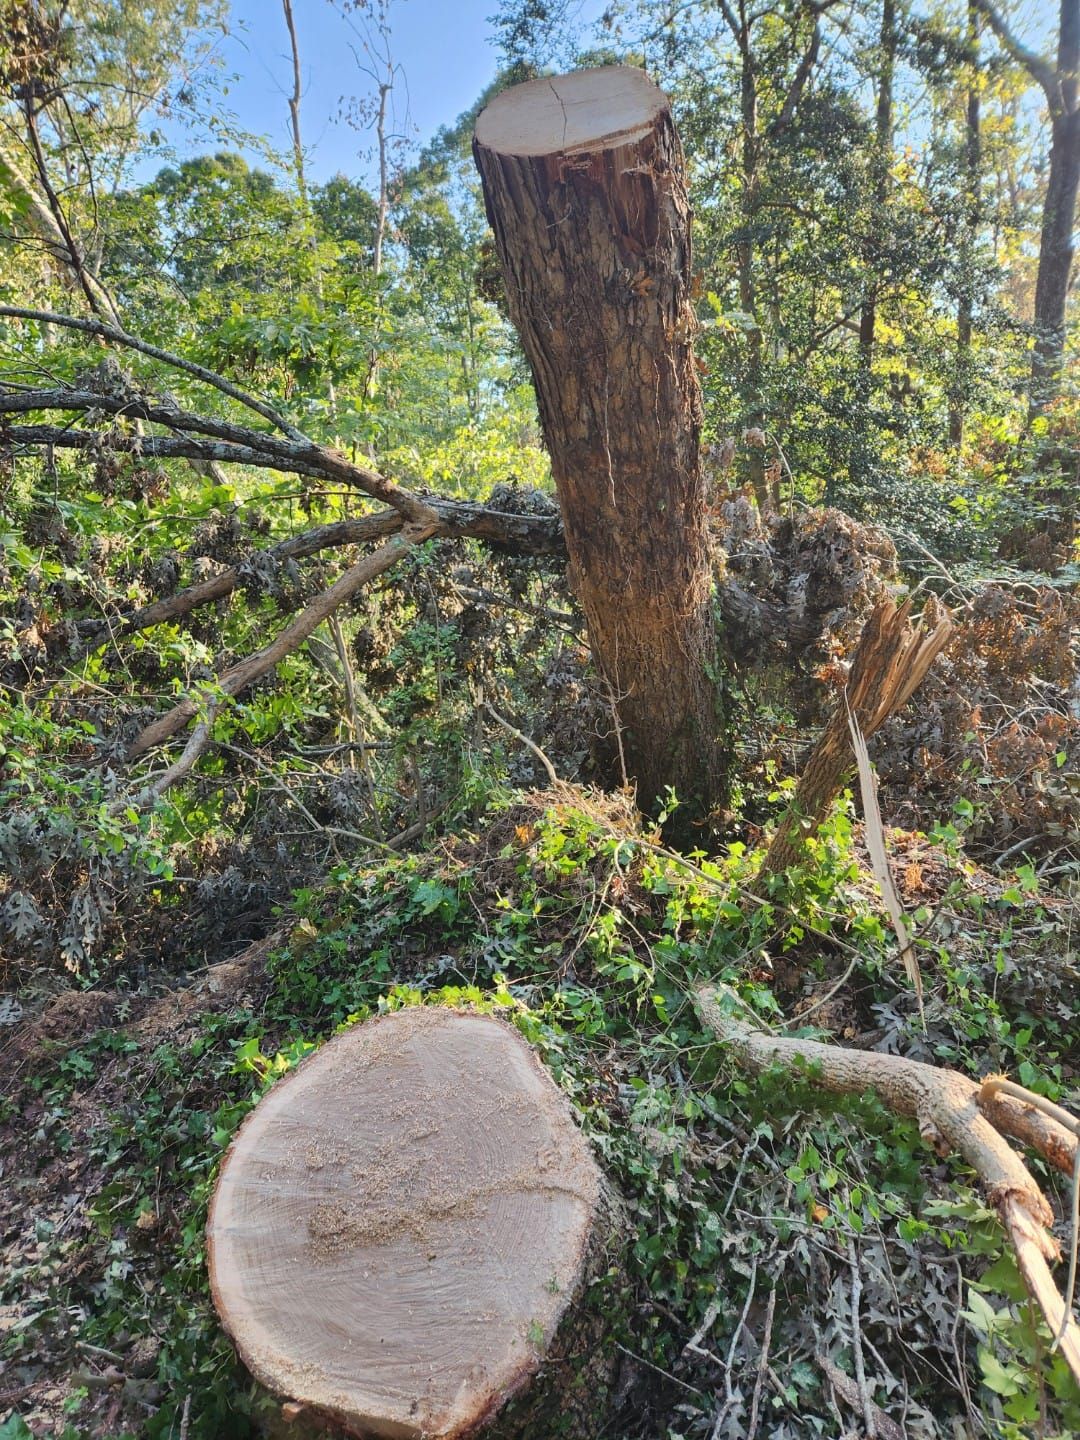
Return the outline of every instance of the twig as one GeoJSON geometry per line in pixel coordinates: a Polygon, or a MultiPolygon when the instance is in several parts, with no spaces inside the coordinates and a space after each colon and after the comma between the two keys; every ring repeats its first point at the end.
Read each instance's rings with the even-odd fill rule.
{"type": "MultiPolygon", "coordinates": [[[[119,393],[107,393],[99,388],[38,391],[0,391],[0,414],[24,414],[39,410],[100,413],[150,422],[204,439],[196,445],[203,457],[256,464],[257,454],[268,467],[315,474],[347,484],[397,509],[406,519],[415,524],[438,523],[438,515],[430,504],[380,473],[353,462],[336,449],[316,443],[297,431],[285,438],[235,422],[184,411],[174,401],[151,396],[125,386],[119,393]],[[225,442],[224,448],[205,445],[206,437],[225,442]]],[[[127,448],[134,453],[152,453],[147,437],[136,435],[127,438],[127,448]]],[[[51,443],[64,444],[59,436],[51,443]]]]}
{"type": "Polygon", "coordinates": [[[557,786],[560,782],[554,765],[538,745],[498,713],[490,703],[485,700],[482,705],[500,725],[535,754],[545,768],[553,786],[557,786]]]}
{"type": "Polygon", "coordinates": [[[210,701],[205,717],[195,726],[181,754],[176,761],[133,795],[125,794],[109,805],[110,813],[118,813],[129,807],[138,810],[148,809],[170,789],[190,772],[212,739],[213,721],[220,706],[220,701],[210,701]]]}
{"type": "Polygon", "coordinates": [[[642,1356],[638,1355],[620,1342],[616,1342],[616,1348],[635,1362],[642,1365],[658,1374],[668,1381],[701,1398],[707,1398],[701,1390],[642,1356]]]}
{"type": "Polygon", "coordinates": [[[849,1238],[847,1242],[847,1254],[851,1280],[850,1316],[853,1359],[861,1409],[869,1440],[875,1440],[876,1428],[873,1411],[873,1404],[866,1377],[862,1341],[860,1315],[862,1284],[858,1261],[853,1241],[849,1238]]]}
{"type": "Polygon", "coordinates": [[[719,1288],[709,1304],[701,1323],[698,1328],[687,1342],[683,1348],[683,1354],[690,1352],[700,1355],[707,1353],[702,1349],[702,1343],[708,1335],[719,1314],[724,1302],[722,1292],[719,1288]]]}
{"type": "Polygon", "coordinates": [[[758,1263],[754,1256],[746,1299],[738,1323],[734,1329],[726,1360],[724,1375],[725,1399],[722,1407],[718,1408],[710,1440],[718,1440],[724,1423],[735,1403],[735,1397],[731,1379],[731,1374],[740,1333],[744,1325],[754,1296],[758,1263]]]}
{"type": "Polygon", "coordinates": [[[777,1291],[774,1284],[770,1291],[767,1307],[757,1376],[753,1393],[750,1416],[748,1424],[746,1440],[755,1440],[757,1432],[760,1402],[764,1379],[768,1368],[777,1291]]]}

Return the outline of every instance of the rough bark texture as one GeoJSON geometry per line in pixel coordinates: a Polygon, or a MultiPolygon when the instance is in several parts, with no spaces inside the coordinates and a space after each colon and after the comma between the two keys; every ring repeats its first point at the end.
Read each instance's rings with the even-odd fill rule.
{"type": "Polygon", "coordinates": [[[972,68],[966,99],[964,161],[965,202],[961,244],[961,272],[957,319],[956,354],[956,370],[949,400],[949,442],[956,449],[962,444],[971,383],[974,297],[974,259],[981,214],[981,168],[982,164],[980,78],[978,50],[979,42],[979,13],[972,0],[968,0],[967,40],[972,68]]]}
{"type": "MultiPolygon", "coordinates": [[[[898,41],[895,0],[883,0],[879,41],[875,133],[875,150],[873,158],[873,190],[875,213],[879,217],[886,212],[889,194],[893,143],[893,85],[898,41]]],[[[870,391],[877,310],[877,291],[880,263],[877,242],[872,236],[870,240],[872,273],[867,284],[867,295],[861,311],[858,340],[863,398],[868,398],[870,391]]]]}
{"type": "Polygon", "coordinates": [[[474,148],[512,315],[534,374],[539,409],[563,513],[572,578],[585,613],[593,652],[616,697],[627,764],[643,805],[650,806],[669,784],[701,810],[726,799],[728,756],[721,739],[704,482],[699,466],[700,393],[692,351],[690,220],[681,149],[665,96],[639,71],[615,67],[527,83],[502,93],[479,117],[474,148]],[[566,141],[540,150],[546,128],[566,141]]]}
{"type": "Polygon", "coordinates": [[[604,1266],[618,1215],[564,1097],[516,1030],[489,1016],[425,1007],[380,1017],[333,1039],[267,1095],[241,1128],[223,1163],[208,1222],[208,1253],[213,1299],[248,1368],[265,1387],[304,1412],[305,1429],[336,1425],[349,1434],[398,1440],[456,1440],[496,1422],[499,1437],[536,1436],[534,1386],[551,1416],[583,1415],[565,1431],[580,1438],[597,1433],[611,1367],[594,1368],[599,1317],[584,1325],[586,1289],[604,1266]]]}

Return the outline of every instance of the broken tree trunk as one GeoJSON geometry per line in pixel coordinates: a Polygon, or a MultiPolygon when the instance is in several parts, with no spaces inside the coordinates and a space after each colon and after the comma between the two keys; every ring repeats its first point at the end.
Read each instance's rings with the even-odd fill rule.
{"type": "Polygon", "coordinates": [[[730,757],[720,712],[704,481],[699,465],[700,395],[692,348],[690,217],[682,154],[667,99],[640,69],[609,67],[527,82],[498,94],[477,120],[474,149],[503,275],[509,309],[532,369],[543,428],[562,509],[572,578],[586,617],[593,654],[614,695],[628,775],[637,782],[640,804],[650,806],[670,786],[699,813],[726,800],[730,757]]]}
{"type": "Polygon", "coordinates": [[[285,1402],[289,1419],[303,1413],[305,1431],[333,1424],[354,1435],[433,1440],[470,1435],[499,1416],[492,1434],[525,1435],[537,1397],[536,1373],[543,1367],[542,1397],[580,1438],[597,1432],[610,1376],[597,1328],[604,1322],[582,1302],[584,1289],[606,1265],[617,1213],[564,1097],[518,1032],[500,1021],[473,1013],[428,1007],[409,1009],[363,1023],[325,1045],[270,1091],[244,1123],[224,1160],[208,1219],[209,1267],[214,1304],[250,1372],[285,1402]]]}
{"type": "Polygon", "coordinates": [[[805,840],[815,833],[856,763],[848,717],[853,714],[864,738],[869,738],[910,699],[952,634],[953,626],[947,611],[935,616],[930,629],[910,621],[910,600],[898,608],[890,598],[877,603],[866,623],[853,656],[847,684],[835,710],[802,770],[791,806],[780,821],[762,864],[761,878],[783,871],[801,860],[805,840]]]}

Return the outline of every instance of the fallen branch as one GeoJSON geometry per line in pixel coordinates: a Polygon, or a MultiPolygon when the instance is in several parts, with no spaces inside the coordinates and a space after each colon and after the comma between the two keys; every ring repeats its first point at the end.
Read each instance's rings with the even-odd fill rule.
{"type": "MultiPolygon", "coordinates": [[[[520,554],[558,553],[562,549],[561,526],[557,516],[518,514],[494,510],[477,503],[434,498],[430,503],[440,522],[433,534],[449,538],[477,538],[520,554]]],[[[140,631],[183,616],[204,605],[226,598],[243,582],[242,567],[230,566],[216,575],[124,615],[102,618],[90,617],[77,622],[81,637],[95,641],[105,629],[113,636],[140,631]]],[[[399,532],[404,524],[399,513],[391,509],[329,523],[250,554],[249,563],[261,555],[274,564],[308,557],[322,551],[370,542],[399,532]]]]}
{"type": "Polygon", "coordinates": [[[910,600],[899,608],[888,598],[877,605],[866,623],[852,661],[846,690],[803,769],[792,804],[781,821],[766,854],[761,873],[763,879],[799,862],[806,838],[815,833],[854,766],[855,758],[848,723],[849,706],[864,737],[869,739],[888,718],[907,703],[952,634],[952,621],[947,612],[927,632],[921,623],[910,623],[910,600]]]}
{"type": "Polygon", "coordinates": [[[541,762],[547,773],[552,787],[558,787],[560,783],[555,767],[549,758],[539,746],[521,731],[515,727],[500,714],[494,708],[489,702],[483,701],[483,707],[497,722],[501,726],[520,742],[526,746],[541,762]]]}
{"type": "MultiPolygon", "coordinates": [[[[436,526],[410,527],[348,569],[334,584],[315,598],[271,643],[225,671],[218,679],[218,688],[225,695],[234,696],[271,669],[307,639],[324,620],[379,574],[392,567],[402,556],[438,530],[436,526]]],[[[129,748],[126,758],[130,762],[183,729],[198,712],[198,702],[186,696],[167,713],[145,727],[129,748]]]]}
{"type": "Polygon", "coordinates": [[[109,808],[114,812],[130,807],[136,810],[148,809],[172,787],[190,772],[211,742],[213,730],[213,722],[221,702],[211,702],[207,713],[194,728],[183,751],[176,761],[133,795],[122,797],[109,808]]]}
{"type": "Polygon", "coordinates": [[[1055,1220],[1052,1209],[1024,1163],[979,1108],[980,1085],[957,1072],[901,1057],[768,1034],[727,1013],[721,997],[733,998],[729,988],[698,985],[692,996],[704,1024],[734,1052],[742,1067],[758,1074],[777,1066],[795,1074],[811,1068],[815,1086],[835,1094],[861,1094],[871,1089],[893,1113],[916,1118],[924,1139],[940,1154],[958,1151],[974,1169],[1011,1242],[1026,1285],[1042,1311],[1072,1373],[1080,1382],[1080,1327],[1067,1311],[1052,1277],[1048,1263],[1061,1257],[1059,1248],[1049,1229],[1055,1220]]]}
{"type": "MultiPolygon", "coordinates": [[[[103,396],[91,391],[54,390],[0,392],[0,415],[54,409],[101,410],[119,417],[133,417],[184,430],[185,434],[153,435],[73,428],[62,425],[8,425],[0,429],[0,443],[11,449],[64,449],[93,453],[107,450],[144,459],[195,461],[212,465],[235,464],[345,484],[394,504],[397,513],[342,522],[296,537],[267,552],[277,558],[298,558],[325,549],[388,535],[408,520],[402,499],[424,505],[420,524],[439,518],[446,536],[476,538],[520,554],[565,554],[562,520],[558,515],[508,513],[478,503],[433,496],[417,497],[395,486],[393,501],[387,488],[394,483],[330,450],[307,441],[287,442],[253,429],[176,410],[160,402],[151,407],[145,397],[103,396]]],[[[795,650],[811,642],[817,634],[802,617],[753,595],[727,575],[718,586],[722,641],[732,659],[745,659],[782,639],[795,650]]],[[[228,595],[240,581],[235,566],[218,575],[136,612],[112,627],[114,634],[143,629],[228,595]]],[[[96,620],[79,622],[84,635],[95,636],[96,620]]]]}
{"type": "MultiPolygon", "coordinates": [[[[1061,1107],[1000,1075],[986,1077],[980,1088],[980,1102],[986,1097],[992,1099],[999,1094],[1004,1094],[1034,1107],[1057,1127],[1071,1133],[1075,1142],[1080,1139],[1080,1121],[1061,1107]]],[[[1080,1154],[1074,1153],[1070,1192],[1069,1228],[1071,1239],[1068,1275],[1064,1299],[1064,1317],[1061,1328],[1055,1337],[1051,1352],[1061,1345],[1068,1319],[1071,1315],[1076,1288],[1078,1257],[1080,1250],[1080,1154]]]]}
{"type": "MultiPolygon", "coordinates": [[[[337,450],[304,438],[282,438],[238,423],[182,410],[173,400],[145,394],[118,378],[117,384],[98,388],[0,391],[0,414],[25,414],[40,410],[103,414],[162,425],[168,429],[223,442],[226,448],[213,447],[213,459],[254,464],[254,456],[262,456],[268,468],[305,468],[303,473],[313,473],[347,484],[397,509],[406,519],[414,523],[429,523],[437,517],[425,501],[374,470],[354,463],[337,450]]],[[[102,436],[97,443],[136,454],[152,453],[155,436],[102,436]]],[[[204,456],[211,453],[206,445],[198,445],[204,456]]]]}
{"type": "Polygon", "coordinates": [[[237,401],[271,423],[284,434],[295,440],[303,441],[306,437],[271,406],[246,392],[216,372],[129,334],[117,325],[35,309],[0,305],[0,318],[22,319],[79,331],[136,351],[195,378],[237,401]]]}

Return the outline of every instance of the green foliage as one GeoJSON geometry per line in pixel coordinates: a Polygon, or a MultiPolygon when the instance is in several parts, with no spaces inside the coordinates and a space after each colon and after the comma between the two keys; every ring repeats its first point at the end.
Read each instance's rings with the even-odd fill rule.
{"type": "MultiPolygon", "coordinates": [[[[356,557],[353,548],[285,559],[280,542],[363,513],[358,495],[234,463],[219,472],[146,458],[132,419],[83,417],[99,438],[86,452],[3,453],[0,496],[0,975],[36,1009],[62,986],[116,1002],[110,1025],[42,1045],[0,1115],[20,1146],[10,1179],[85,1200],[12,1215],[12,1263],[0,1277],[3,1363],[29,1375],[62,1367],[68,1388],[57,1434],[105,1434],[101,1393],[77,1379],[88,1354],[121,1354],[126,1374],[117,1439],[247,1436],[260,1404],[215,1321],[205,1283],[205,1212],[222,1149],[265,1089],[340,1028],[404,1005],[466,1005],[507,1017],[544,1056],[626,1202],[630,1236],[611,1337],[627,1351],[625,1434],[711,1435],[720,1380],[754,1392],[765,1287],[776,1287],[775,1373],[760,1395],[759,1433],[835,1434],[819,1355],[852,1371],[851,1264],[858,1265],[879,1402],[925,1433],[965,1413],[952,1358],[966,1338],[979,1424],[999,1440],[1080,1429],[1080,1399],[1024,1298],[996,1223],[965,1188],[966,1173],[931,1166],[915,1131],[867,1095],[824,1105],[814,1071],[747,1078],[722,1055],[686,1000],[695,979],[724,981],[761,1023],[811,1026],[977,1074],[1006,1069],[1035,1091],[1068,1100],[1077,1062],[1069,932],[1060,898],[1044,890],[1038,841],[1070,843],[1077,795],[1071,718],[1077,398],[1067,389],[1037,417],[1028,415],[1026,309],[1040,188],[1021,76],[968,45],[962,12],[900,15],[894,132],[883,156],[873,108],[883,69],[876,8],[755,12],[742,50],[721,7],[679,6],[657,32],[655,7],[615,3],[587,63],[643,58],[673,94],[691,172],[706,437],[735,458],[713,474],[717,502],[762,469],[787,506],[822,498],[881,521],[976,634],[944,698],[882,738],[910,801],[950,796],[925,845],[951,876],[912,911],[928,999],[922,1028],[856,855],[857,830],[846,799],[807,846],[805,863],[754,896],[761,833],[792,797],[771,735],[748,762],[724,851],[665,852],[618,798],[563,786],[538,798],[516,790],[547,777],[483,708],[486,701],[546,746],[563,776],[589,775],[590,745],[611,723],[591,688],[579,617],[559,563],[524,562],[465,541],[427,545],[241,697],[227,701],[215,676],[261,646],[356,557]],[[164,768],[157,756],[124,773],[123,751],[155,711],[181,696],[217,706],[210,749],[156,807],[135,806],[128,782],[164,768]],[[275,919],[285,927],[258,998],[207,1003],[161,1033],[141,1023],[147,995],[265,935],[275,919]],[[131,616],[234,566],[240,582],[227,598],[140,631],[131,616]],[[963,141],[969,90],[982,101],[981,170],[972,178],[963,141]],[[1009,585],[967,601],[965,585],[991,562],[1009,585]],[[995,846],[1012,865],[992,882],[967,857],[995,846]],[[876,309],[869,355],[857,335],[870,296],[876,309]],[[1052,586],[1032,594],[1035,569],[1053,569],[1052,586]]],[[[0,165],[0,295],[63,310],[82,304],[78,269],[37,232],[20,82],[33,87],[45,165],[60,175],[64,223],[128,328],[261,394],[310,435],[419,489],[550,515],[549,470],[468,152],[474,106],[396,177],[380,274],[372,269],[378,206],[366,188],[342,175],[299,195],[287,166],[209,113],[213,152],[181,158],[161,152],[151,109],[168,94],[198,107],[221,5],[78,0],[31,55],[3,15],[0,165]]],[[[3,322],[5,382],[110,387],[235,423],[252,415],[186,375],[129,355],[35,322],[3,322]]],[[[503,3],[495,25],[511,63],[493,90],[573,49],[565,4],[503,3]]],[[[752,723],[791,738],[800,656],[752,723]]],[[[0,1422],[0,1440],[31,1433],[15,1413],[0,1422]]]]}

